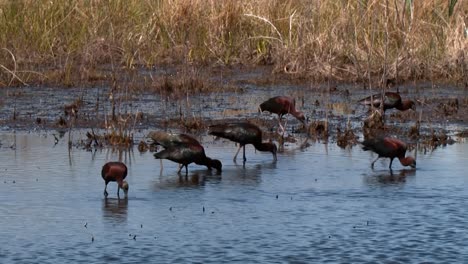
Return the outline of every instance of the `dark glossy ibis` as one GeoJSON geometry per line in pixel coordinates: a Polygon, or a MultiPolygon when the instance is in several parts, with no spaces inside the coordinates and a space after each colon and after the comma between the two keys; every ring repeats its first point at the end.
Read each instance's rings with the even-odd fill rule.
{"type": "Polygon", "coordinates": [[[222,169],[222,163],[218,160],[207,157],[203,147],[196,139],[186,134],[173,134],[162,132],[151,132],[149,136],[158,144],[163,146],[165,149],[153,155],[157,159],[167,159],[182,165],[179,169],[178,174],[184,166],[186,169],[186,174],[188,174],[188,165],[193,163],[206,166],[210,171],[213,167],[220,173],[222,169]]]}
{"type": "Polygon", "coordinates": [[[201,144],[194,138],[186,134],[181,134],[169,133],[161,131],[153,131],[148,134],[148,137],[152,139],[156,145],[160,145],[165,148],[169,148],[171,147],[190,144],[201,144]]]}
{"type": "Polygon", "coordinates": [[[271,142],[262,143],[262,132],[259,127],[253,124],[245,122],[241,122],[237,123],[228,123],[213,125],[209,127],[209,134],[219,137],[225,138],[235,142],[239,143],[239,147],[233,159],[235,163],[238,154],[241,148],[243,148],[243,159],[244,163],[246,162],[245,149],[245,145],[252,144],[257,150],[262,151],[267,151],[273,154],[274,161],[276,161],[277,146],[271,142]]]}
{"type": "Polygon", "coordinates": [[[390,171],[392,164],[394,158],[398,158],[400,162],[403,166],[410,166],[415,169],[416,165],[416,162],[414,158],[410,156],[405,157],[406,152],[407,148],[405,143],[398,139],[390,137],[381,137],[377,138],[373,138],[367,139],[362,142],[364,152],[365,151],[370,150],[378,154],[378,157],[372,162],[371,167],[373,168],[376,161],[380,158],[390,158],[391,160],[389,165],[390,171]]]}
{"type": "MultiPolygon", "coordinates": [[[[186,134],[181,134],[171,133],[160,131],[153,131],[148,134],[148,137],[152,139],[154,143],[154,144],[162,146],[164,148],[169,148],[179,146],[184,146],[188,144],[200,145],[200,143],[194,138],[193,137],[186,134]]],[[[162,173],[163,166],[162,159],[160,159],[161,171],[162,173]]]]}
{"type": "Polygon", "coordinates": [[[382,94],[376,94],[365,98],[360,100],[359,102],[364,105],[372,105],[377,108],[379,108],[383,100],[384,103],[383,108],[385,110],[395,108],[401,111],[405,111],[409,109],[416,110],[416,106],[413,100],[402,100],[400,94],[396,92],[385,92],[385,93],[382,99],[382,94]]]}
{"type": "Polygon", "coordinates": [[[282,117],[287,114],[291,114],[292,115],[305,125],[306,125],[306,119],[303,113],[295,108],[295,99],[291,97],[287,96],[277,96],[271,98],[260,104],[259,109],[260,112],[267,111],[278,115],[279,126],[284,134],[285,130],[286,122],[284,127],[282,126],[281,121],[282,117]]]}
{"type": "Polygon", "coordinates": [[[126,197],[128,192],[129,187],[128,183],[123,180],[126,178],[128,170],[126,165],[124,163],[120,162],[107,162],[103,167],[101,173],[101,175],[105,182],[104,196],[106,197],[108,196],[107,187],[108,183],[112,181],[113,182],[117,182],[118,186],[117,191],[117,196],[120,197],[119,194],[119,189],[123,189],[126,197]]]}

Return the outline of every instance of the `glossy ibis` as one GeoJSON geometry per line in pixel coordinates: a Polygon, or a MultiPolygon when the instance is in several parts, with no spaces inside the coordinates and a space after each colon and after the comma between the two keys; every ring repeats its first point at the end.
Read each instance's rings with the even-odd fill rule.
{"type": "MultiPolygon", "coordinates": [[[[171,133],[160,131],[153,131],[148,134],[148,137],[152,139],[154,143],[154,144],[162,146],[164,148],[168,148],[190,144],[200,145],[200,143],[194,138],[186,134],[181,134],[171,133]]],[[[161,167],[161,173],[163,168],[162,158],[160,163],[161,167]]]]}
{"type": "Polygon", "coordinates": [[[379,108],[383,99],[384,105],[383,104],[384,113],[388,109],[396,108],[401,111],[405,111],[409,109],[416,110],[416,106],[413,100],[402,100],[401,96],[396,92],[385,92],[385,93],[382,99],[382,94],[376,94],[365,98],[360,100],[359,103],[366,105],[372,105],[377,108],[379,108]]]}
{"type": "Polygon", "coordinates": [[[372,162],[371,167],[373,168],[376,161],[380,158],[390,158],[391,160],[389,165],[390,171],[392,164],[394,158],[398,158],[400,162],[403,166],[410,166],[415,169],[416,165],[416,162],[414,158],[410,156],[405,157],[406,152],[407,148],[405,143],[398,139],[390,137],[380,137],[376,138],[365,139],[362,143],[364,151],[370,150],[378,154],[378,157],[372,162]]]}
{"type": "Polygon", "coordinates": [[[169,148],[171,147],[190,144],[201,144],[194,138],[186,134],[181,134],[169,133],[161,131],[153,131],[148,134],[148,137],[152,139],[156,145],[160,145],[165,148],[169,148]]]}
{"type": "Polygon", "coordinates": [[[107,187],[108,183],[112,181],[113,181],[117,182],[118,186],[117,191],[117,196],[120,197],[119,194],[119,189],[123,189],[126,197],[128,192],[129,187],[128,183],[123,180],[126,178],[128,170],[126,165],[124,163],[120,162],[107,162],[103,167],[101,173],[101,175],[105,182],[104,196],[106,197],[108,196],[107,187]]]}
{"type": "Polygon", "coordinates": [[[188,164],[193,163],[206,166],[210,171],[213,167],[220,173],[222,169],[222,163],[218,160],[207,157],[203,147],[195,138],[186,134],[172,134],[158,131],[156,132],[152,132],[148,135],[157,143],[166,149],[154,154],[155,159],[167,159],[183,165],[179,168],[178,174],[181,170],[185,165],[187,175],[188,171],[188,164]]]}
{"type": "Polygon", "coordinates": [[[300,111],[295,108],[295,99],[291,97],[287,96],[277,96],[271,98],[260,104],[259,109],[260,112],[267,111],[278,115],[279,126],[284,134],[285,130],[286,122],[284,127],[282,126],[281,121],[282,117],[287,114],[291,114],[292,115],[305,125],[306,125],[306,120],[304,114],[300,111]]]}
{"type": "Polygon", "coordinates": [[[274,161],[276,161],[277,146],[273,142],[268,142],[262,143],[262,131],[256,125],[245,122],[241,122],[237,123],[228,123],[213,125],[209,127],[209,134],[212,135],[228,139],[237,143],[239,143],[239,147],[233,159],[235,163],[238,154],[241,148],[243,148],[243,159],[244,163],[246,162],[245,149],[245,145],[252,144],[257,150],[262,151],[267,151],[273,154],[274,161]]]}

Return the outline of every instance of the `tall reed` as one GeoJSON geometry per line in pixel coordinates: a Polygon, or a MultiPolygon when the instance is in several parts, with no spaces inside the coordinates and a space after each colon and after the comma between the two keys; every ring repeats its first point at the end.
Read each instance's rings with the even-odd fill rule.
{"type": "Polygon", "coordinates": [[[96,77],[94,71],[104,65],[112,65],[118,68],[130,69],[139,66],[147,67],[164,63],[191,63],[204,65],[257,64],[272,64],[276,71],[319,80],[329,77],[331,64],[333,69],[331,77],[341,80],[365,80],[369,73],[378,79],[384,72],[388,77],[396,76],[400,79],[428,79],[430,71],[436,76],[456,81],[462,79],[467,68],[468,30],[466,12],[468,5],[466,1],[442,0],[424,1],[396,0],[385,2],[377,0],[349,1],[265,0],[226,1],[206,0],[37,0],[0,0],[0,86],[27,83],[36,79],[53,80],[63,84],[71,84],[88,81],[96,77]]]}

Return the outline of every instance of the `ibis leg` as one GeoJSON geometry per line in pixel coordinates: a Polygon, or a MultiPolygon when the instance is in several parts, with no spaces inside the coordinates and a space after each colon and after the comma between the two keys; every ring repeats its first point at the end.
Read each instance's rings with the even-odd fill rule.
{"type": "Polygon", "coordinates": [[[374,168],[374,164],[380,157],[380,156],[376,158],[371,164],[371,168],[374,168]]]}
{"type": "Polygon", "coordinates": [[[287,124],[287,120],[286,118],[285,123],[283,127],[282,139],[283,137],[284,139],[285,133],[287,136],[286,130],[287,124]]]}
{"type": "Polygon", "coordinates": [[[235,162],[238,154],[242,146],[243,145],[239,145],[239,147],[233,159],[234,163],[235,162]]]}
{"type": "Polygon", "coordinates": [[[243,159],[244,165],[245,163],[247,159],[246,160],[245,149],[245,144],[243,147],[243,159]]]}
{"type": "Polygon", "coordinates": [[[279,127],[277,131],[277,133],[282,134],[280,135],[284,135],[285,131],[285,129],[281,122],[281,119],[283,119],[279,117],[278,119],[279,127]]]}

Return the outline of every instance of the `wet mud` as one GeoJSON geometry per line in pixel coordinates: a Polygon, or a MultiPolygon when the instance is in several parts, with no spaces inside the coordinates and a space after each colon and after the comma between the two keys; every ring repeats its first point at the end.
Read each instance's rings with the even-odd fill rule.
{"type": "Polygon", "coordinates": [[[380,90],[376,88],[369,89],[368,85],[336,83],[318,84],[292,78],[287,75],[273,74],[270,68],[252,69],[214,69],[194,77],[186,77],[184,72],[178,74],[177,69],[146,71],[137,74],[152,76],[153,82],[147,87],[142,83],[131,86],[128,81],[117,85],[94,85],[90,87],[54,87],[34,86],[5,88],[0,91],[0,127],[2,131],[21,130],[30,131],[57,130],[57,136],[76,129],[84,129],[88,131],[86,138],[80,139],[85,146],[99,146],[110,144],[138,145],[143,151],[146,147],[136,138],[143,137],[147,130],[159,129],[198,134],[204,134],[211,123],[247,120],[262,127],[268,139],[276,140],[279,144],[297,141],[297,134],[315,140],[332,142],[341,147],[351,146],[367,135],[393,135],[410,142],[418,142],[431,145],[450,144],[466,137],[468,129],[468,89],[462,86],[448,85],[437,85],[430,83],[406,83],[386,88],[386,91],[399,91],[402,99],[410,99],[416,102],[416,110],[399,111],[392,109],[386,111],[384,116],[375,117],[375,111],[357,103],[361,99],[380,90]],[[291,116],[286,116],[287,133],[282,137],[276,133],[278,125],[277,116],[266,112],[258,113],[258,107],[261,102],[275,95],[288,95],[296,98],[296,107],[305,113],[309,124],[305,127],[291,116]]]}

